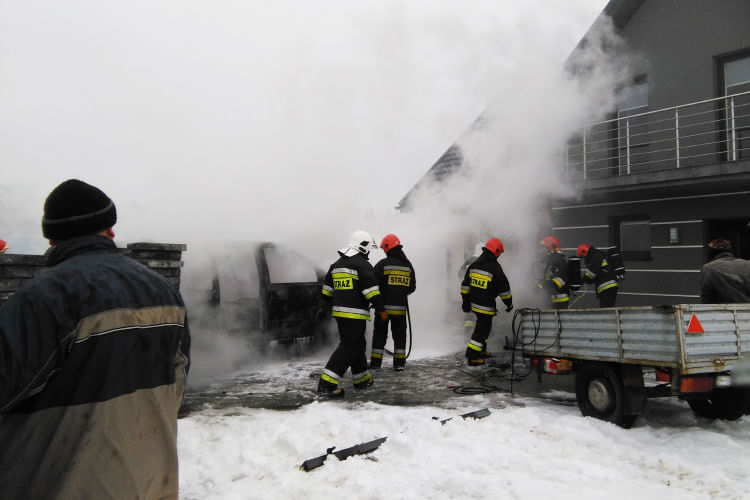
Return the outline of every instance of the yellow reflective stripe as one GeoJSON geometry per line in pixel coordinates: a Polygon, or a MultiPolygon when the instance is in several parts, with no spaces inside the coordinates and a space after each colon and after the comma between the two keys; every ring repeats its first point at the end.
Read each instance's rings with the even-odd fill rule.
{"type": "Polygon", "coordinates": [[[616,281],[609,281],[604,283],[597,288],[597,293],[601,292],[608,289],[615,287],[619,286],[618,285],[616,281]]]}
{"type": "Polygon", "coordinates": [[[460,293],[463,295],[468,294],[469,292],[469,287],[461,287],[461,289],[460,293]]]}
{"type": "Polygon", "coordinates": [[[481,352],[483,351],[483,346],[477,344],[473,342],[475,341],[470,341],[467,345],[467,347],[471,349],[476,351],[481,352]]]}
{"type": "Polygon", "coordinates": [[[393,275],[404,276],[408,277],[412,274],[408,271],[394,270],[387,270],[382,274],[387,275],[393,275]]]}
{"type": "Polygon", "coordinates": [[[387,309],[385,309],[390,316],[406,316],[406,311],[404,310],[394,310],[386,308],[387,309]]]}
{"type": "Polygon", "coordinates": [[[479,269],[472,269],[470,272],[470,277],[473,275],[482,275],[492,279],[493,275],[491,272],[486,271],[479,269]]]}
{"type": "Polygon", "coordinates": [[[587,278],[592,279],[596,277],[595,273],[594,275],[590,270],[587,270],[586,273],[586,277],[589,277],[587,278]]]}
{"type": "Polygon", "coordinates": [[[357,313],[349,313],[337,311],[333,311],[332,314],[333,317],[339,317],[344,318],[355,319],[370,320],[370,317],[371,316],[357,313]]]}
{"type": "Polygon", "coordinates": [[[365,382],[369,380],[371,376],[369,372],[369,371],[363,374],[359,374],[358,378],[353,378],[353,384],[357,384],[365,382]]]}
{"type": "Polygon", "coordinates": [[[383,356],[383,354],[382,353],[374,352],[374,350],[371,354],[371,358],[381,359],[383,356]]]}
{"type": "Polygon", "coordinates": [[[497,313],[494,311],[489,311],[478,309],[474,307],[472,307],[472,311],[473,311],[476,313],[493,316],[497,313]]]}
{"type": "Polygon", "coordinates": [[[551,301],[554,303],[560,303],[569,301],[569,296],[564,296],[566,297],[552,297],[551,301]]]}
{"type": "Polygon", "coordinates": [[[336,268],[331,270],[332,274],[335,275],[341,275],[344,277],[348,276],[355,277],[355,279],[358,275],[358,271],[356,269],[348,268],[336,268]]]}
{"type": "Polygon", "coordinates": [[[408,273],[412,272],[410,271],[412,270],[408,267],[400,266],[384,266],[384,271],[388,272],[389,271],[402,271],[408,273]]]}
{"type": "Polygon", "coordinates": [[[332,273],[332,278],[337,279],[345,279],[347,278],[358,279],[358,277],[356,274],[344,273],[332,273]]]}
{"type": "Polygon", "coordinates": [[[331,383],[337,385],[339,384],[339,381],[325,373],[322,373],[321,375],[321,379],[323,380],[331,383]]]}
{"type": "Polygon", "coordinates": [[[564,281],[561,279],[556,277],[551,280],[556,284],[558,288],[562,288],[564,285],[564,281]]]}
{"type": "Polygon", "coordinates": [[[508,294],[501,294],[500,297],[502,300],[506,300],[512,298],[512,295],[509,290],[507,293],[508,294]]]}
{"type": "Polygon", "coordinates": [[[322,294],[327,296],[332,298],[333,294],[331,291],[324,287],[322,290],[322,294]]]}
{"type": "Polygon", "coordinates": [[[366,299],[369,299],[377,295],[380,295],[380,293],[379,289],[377,289],[370,291],[371,292],[365,294],[363,293],[366,299]]]}
{"type": "Polygon", "coordinates": [[[404,353],[394,353],[393,356],[394,359],[404,359],[406,358],[406,354],[404,353]]]}
{"type": "Polygon", "coordinates": [[[472,327],[474,326],[474,322],[472,321],[465,321],[464,323],[464,327],[472,327]]]}

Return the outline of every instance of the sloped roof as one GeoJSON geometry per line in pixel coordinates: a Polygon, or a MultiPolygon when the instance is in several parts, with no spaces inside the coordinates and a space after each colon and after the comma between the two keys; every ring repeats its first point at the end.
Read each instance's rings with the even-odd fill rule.
{"type": "MultiPolygon", "coordinates": [[[[424,175],[405,195],[399,202],[396,208],[401,211],[408,210],[410,197],[420,188],[435,181],[441,182],[457,171],[463,165],[463,155],[459,143],[454,143],[448,149],[428,170],[424,175]]],[[[645,0],[610,0],[591,26],[594,26],[601,17],[609,16],[617,29],[622,29],[630,20],[634,14],[641,6],[645,0]]],[[[573,53],[585,45],[590,27],[586,34],[577,45],[573,53]]],[[[470,128],[475,126],[483,119],[481,114],[470,128]]]]}

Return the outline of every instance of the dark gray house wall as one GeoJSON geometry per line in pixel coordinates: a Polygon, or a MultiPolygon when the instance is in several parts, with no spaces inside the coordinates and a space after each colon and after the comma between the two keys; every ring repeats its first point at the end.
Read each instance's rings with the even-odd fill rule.
{"type": "MultiPolygon", "coordinates": [[[[696,104],[727,95],[723,79],[723,62],[750,56],[750,2],[743,0],[711,1],[691,0],[610,1],[603,14],[614,13],[614,22],[634,58],[634,82],[647,86],[646,103],[633,110],[612,114],[613,119],[631,116],[627,121],[614,121],[595,126],[607,137],[604,148],[588,143],[583,169],[570,169],[572,182],[577,183],[580,196],[574,200],[555,200],[551,206],[554,232],[569,255],[583,242],[599,247],[620,246],[623,251],[627,273],[618,298],[617,305],[650,305],[699,302],[699,270],[707,260],[706,243],[717,236],[730,239],[738,256],[750,259],[750,157],[746,135],[750,96],[737,97],[737,120],[729,126],[729,105],[726,99],[696,104]],[[626,148],[628,152],[627,166],[623,159],[626,148]],[[624,148],[626,127],[628,146],[624,148]],[[650,113],[669,108],[661,114],[650,113]]],[[[576,306],[594,306],[593,295],[582,299],[576,306]]],[[[750,90],[750,85],[733,88],[729,94],[750,90]]],[[[579,157],[585,152],[578,142],[575,152],[579,157]]],[[[586,131],[593,137],[597,128],[586,131]]]]}
{"type": "Polygon", "coordinates": [[[717,69],[715,60],[744,49],[750,51],[750,2],[743,0],[722,0],[716,1],[694,0],[644,0],[619,34],[627,40],[628,47],[642,58],[636,61],[635,74],[648,74],[648,103],[650,109],[664,108],[724,95],[717,80],[717,69]]]}

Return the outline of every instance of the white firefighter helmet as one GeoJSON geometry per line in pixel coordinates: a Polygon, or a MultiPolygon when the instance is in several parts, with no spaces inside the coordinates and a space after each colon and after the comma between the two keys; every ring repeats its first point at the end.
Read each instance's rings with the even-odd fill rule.
{"type": "Polygon", "coordinates": [[[372,235],[364,230],[358,230],[353,232],[350,238],[349,243],[347,246],[339,250],[340,253],[350,257],[359,253],[359,254],[368,255],[371,249],[377,249],[378,247],[372,235]]]}

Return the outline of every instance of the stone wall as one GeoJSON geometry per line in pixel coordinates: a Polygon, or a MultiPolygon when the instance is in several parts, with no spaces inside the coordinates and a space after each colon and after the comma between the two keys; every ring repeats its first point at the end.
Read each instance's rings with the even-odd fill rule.
{"type": "MultiPolygon", "coordinates": [[[[132,243],[123,248],[119,249],[122,253],[159,273],[164,276],[179,289],[182,265],[181,254],[187,249],[185,244],[141,243],[132,243]]],[[[0,254],[0,306],[13,294],[25,285],[25,283],[47,270],[45,255],[0,254]]]]}

